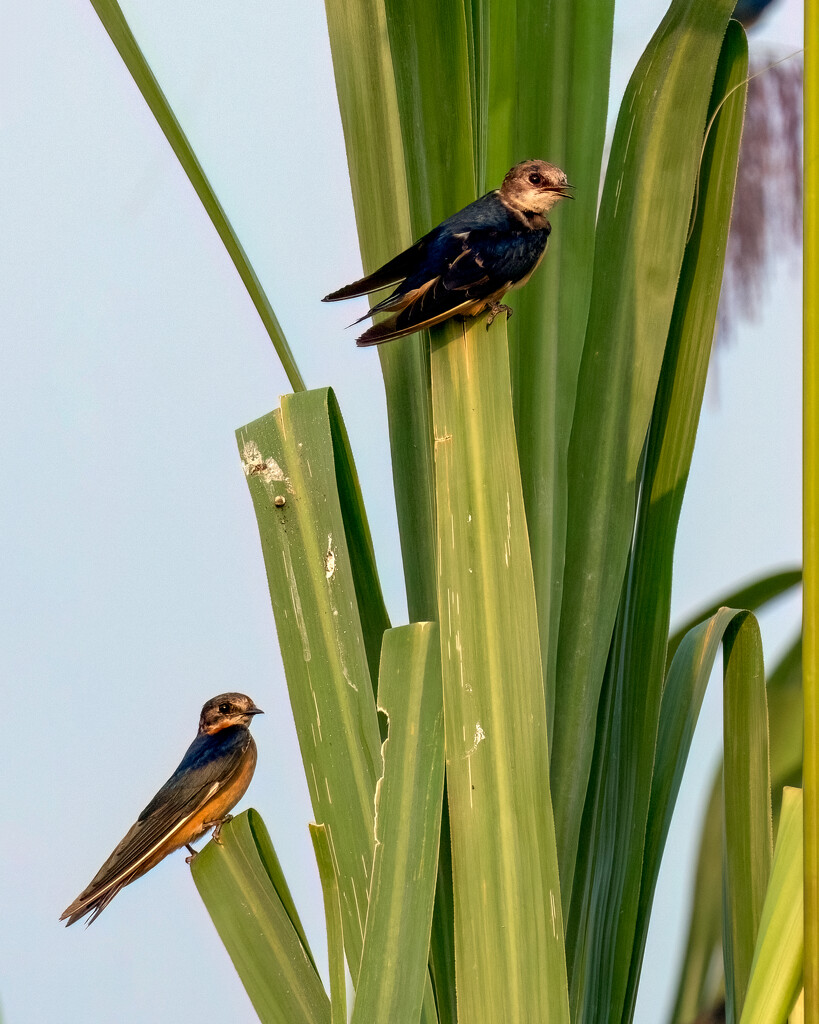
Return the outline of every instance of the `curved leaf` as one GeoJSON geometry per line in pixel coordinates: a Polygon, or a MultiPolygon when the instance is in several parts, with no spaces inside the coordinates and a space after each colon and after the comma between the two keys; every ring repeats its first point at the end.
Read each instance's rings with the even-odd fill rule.
{"type": "Polygon", "coordinates": [[[91,0],[92,5],[122,58],[195,190],[237,270],[262,321],[294,391],[304,390],[305,384],[268,298],[233,228],[173,111],[135,39],[116,0],[91,0]]]}
{"type": "Polygon", "coordinates": [[[707,111],[715,69],[734,0],[674,0],[633,74],[620,109],[598,218],[590,312],[580,371],[568,460],[568,531],[558,650],[554,740],[550,759],[564,908],[569,908],[580,829],[594,745],[594,724],[634,526],[639,465],[652,410],[683,257],[707,111]]]}
{"type": "Polygon", "coordinates": [[[379,684],[379,707],[388,717],[389,731],[382,748],[384,771],[376,792],[375,844],[361,969],[351,1024],[369,1024],[379,1020],[395,1024],[417,1024],[429,982],[427,967],[437,868],[444,775],[444,741],[439,630],[435,623],[420,623],[388,630],[384,637],[379,684]]]}
{"type": "Polygon", "coordinates": [[[767,889],[743,1012],[739,1024],[784,1024],[800,993],[804,950],[803,826],[803,802],[801,790],[786,788],[783,800],[780,824],[770,881],[767,889]]]}
{"type": "Polygon", "coordinates": [[[220,844],[209,842],[190,863],[193,879],[258,1015],[263,1024],[330,1024],[329,1002],[303,939],[303,931],[294,910],[289,892],[278,869],[278,882],[267,869],[266,860],[273,848],[259,815],[251,809],[223,826],[220,844]],[[268,852],[263,856],[256,838],[261,833],[268,852]]]}

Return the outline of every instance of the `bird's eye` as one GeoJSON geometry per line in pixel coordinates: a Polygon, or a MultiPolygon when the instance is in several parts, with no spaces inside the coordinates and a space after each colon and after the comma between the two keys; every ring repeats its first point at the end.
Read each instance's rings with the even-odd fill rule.
{"type": "Polygon", "coordinates": [[[541,184],[543,180],[541,174],[534,172],[529,175],[529,179],[530,183],[537,186],[541,184]]]}
{"type": "Polygon", "coordinates": [[[228,714],[231,709],[231,704],[223,702],[218,707],[219,712],[222,714],[228,714]]]}

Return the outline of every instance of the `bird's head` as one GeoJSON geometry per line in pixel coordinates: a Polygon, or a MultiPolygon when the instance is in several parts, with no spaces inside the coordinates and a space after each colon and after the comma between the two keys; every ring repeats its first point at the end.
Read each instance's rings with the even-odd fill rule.
{"type": "Polygon", "coordinates": [[[505,177],[500,190],[501,198],[507,203],[524,212],[544,214],[563,198],[574,198],[569,190],[573,188],[568,182],[566,174],[554,165],[542,160],[529,160],[518,164],[511,168],[505,177]]]}
{"type": "Polygon", "coordinates": [[[253,716],[263,713],[248,696],[235,692],[221,694],[209,700],[202,708],[199,725],[199,732],[212,734],[230,726],[241,726],[247,728],[253,716]]]}

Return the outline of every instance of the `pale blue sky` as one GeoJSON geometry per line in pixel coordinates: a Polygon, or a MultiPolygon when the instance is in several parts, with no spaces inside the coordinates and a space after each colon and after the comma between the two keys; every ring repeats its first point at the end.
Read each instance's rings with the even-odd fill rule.
{"type": "MultiPolygon", "coordinates": [[[[268,824],[318,958],[325,962],[321,900],[306,823],[311,815],[291,721],[253,514],[235,449],[232,430],[273,408],[287,385],[264,331],[208,220],[87,0],[32,0],[7,10],[0,46],[0,212],[1,216],[0,373],[3,580],[0,617],[0,663],[8,724],[0,752],[7,802],[0,838],[0,994],[6,1024],[124,1024],[256,1019],[190,880],[182,855],[173,856],[120,896],[92,928],[64,930],[56,921],[176,764],[193,736],[203,700],[227,688],[246,691],[269,713],[253,724],[260,751],[257,775],[243,806],[255,805],[268,824]]],[[[318,297],[359,273],[354,221],[322,6],[297,2],[210,4],[129,0],[123,7],[266,287],[309,385],[336,387],[359,467],[387,600],[395,623],[405,618],[380,375],[376,353],[355,351],[346,308],[321,305],[318,297]]],[[[764,318],[717,358],[718,387],[709,386],[678,546],[675,608],[679,614],[757,571],[799,560],[800,271],[782,263],[772,277],[764,318]]],[[[720,688],[714,687],[707,699],[658,897],[637,1020],[655,1022],[673,981],[684,893],[696,840],[697,804],[719,754],[720,688]]],[[[664,6],[656,0],[623,0],[617,12],[613,92],[617,97],[664,6]]],[[[802,44],[799,0],[784,0],[761,33],[789,50],[802,44]]],[[[799,607],[792,601],[764,621],[772,651],[796,628],[799,607]]]]}

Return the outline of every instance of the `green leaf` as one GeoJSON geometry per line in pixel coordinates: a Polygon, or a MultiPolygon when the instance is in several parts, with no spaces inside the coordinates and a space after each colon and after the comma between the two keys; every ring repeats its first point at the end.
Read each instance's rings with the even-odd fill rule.
{"type": "MultiPolygon", "coordinates": [[[[683,263],[648,436],[637,521],[605,689],[607,712],[599,714],[597,744],[576,871],[568,944],[578,943],[584,952],[569,953],[572,1006],[596,1017],[614,1020],[632,1017],[637,978],[629,980],[633,948],[648,927],[648,919],[639,916],[639,896],[643,873],[645,836],[663,685],[670,611],[673,557],[680,511],[691,462],[713,338],[741,138],[745,92],[741,86],[723,107],[709,136],[700,172],[700,199],[683,263]]],[[[709,112],[715,111],[729,91],[743,83],[747,73],[747,46],[742,28],[733,22],[727,32],[713,84],[709,112]]]]}
{"type": "Polygon", "coordinates": [[[315,819],[331,828],[344,913],[344,942],[352,977],[357,978],[362,946],[373,844],[373,800],[380,769],[380,735],[362,621],[374,621],[375,611],[363,616],[358,608],[366,602],[382,605],[373,558],[352,558],[369,548],[369,533],[360,503],[353,501],[355,473],[330,390],[320,390],[283,397],[281,409],[238,430],[237,438],[256,514],[288,687],[315,819]],[[346,470],[339,474],[338,461],[347,462],[346,470]]]}
{"type": "MultiPolygon", "coordinates": [[[[516,14],[516,59],[512,64],[514,111],[508,122],[513,129],[512,146],[493,162],[504,169],[529,156],[542,157],[564,169],[575,188],[575,201],[563,203],[551,214],[553,228],[545,261],[524,289],[514,294],[515,315],[508,324],[513,392],[521,472],[531,548],[550,728],[554,702],[557,644],[565,551],[567,503],[567,458],[578,377],[590,299],[602,154],[605,138],[614,0],[580,0],[545,5],[535,0],[518,0],[516,14]]],[[[493,152],[505,139],[494,119],[490,126],[490,148],[493,152]]],[[[504,18],[509,5],[498,5],[504,18]]],[[[494,76],[494,58],[489,71],[494,76]]]]}
{"type": "Polygon", "coordinates": [[[452,844],[458,1008],[460,1024],[501,1020],[568,1021],[560,894],[548,780],[547,729],[532,573],[514,433],[505,326],[498,320],[488,332],[482,319],[469,329],[453,323],[436,332],[431,355],[439,548],[439,596],[447,760],[447,784],[452,844]]]}
{"type": "Polygon", "coordinates": [[[568,460],[568,527],[558,655],[554,738],[551,763],[557,837],[565,909],[570,903],[579,833],[592,759],[598,701],[634,528],[639,466],[652,410],[682,262],[707,110],[719,53],[733,4],[732,0],[674,0],[632,75],[619,113],[598,219],[590,312],[581,365],[568,460]]]}
{"type": "MultiPolygon", "coordinates": [[[[721,762],[716,773],[703,824],[698,856],[697,874],[691,901],[691,914],[685,952],[672,1017],[672,1024],[689,1024],[699,1013],[715,1003],[724,982],[722,971],[722,912],[721,908],[723,812],[722,782],[723,768],[721,762]],[[714,961],[719,961],[720,971],[713,971],[714,961]]],[[[801,636],[787,651],[769,677],[767,684],[773,820],[776,834],[783,787],[801,779],[802,753],[801,636]]]]}
{"type": "Polygon", "coordinates": [[[330,1024],[330,1006],[303,937],[303,931],[274,853],[275,871],[268,871],[272,844],[258,813],[251,809],[223,826],[220,845],[211,841],[191,862],[193,879],[258,1015],[263,1024],[330,1024]]]}
{"type": "Polygon", "coordinates": [[[304,390],[305,384],[268,298],[233,228],[173,111],[135,39],[116,0],[91,0],[92,5],[138,87],[196,192],[237,270],[271,340],[292,388],[296,391],[304,390]]]}
{"type": "Polygon", "coordinates": [[[375,849],[361,969],[352,1018],[353,1024],[388,1021],[392,1024],[418,1024],[428,978],[427,967],[437,867],[444,775],[444,738],[439,631],[436,623],[423,623],[389,630],[384,637],[379,685],[379,708],[388,716],[389,732],[382,748],[384,771],[376,792],[375,849]]]}
{"type": "Polygon", "coordinates": [[[802,571],[798,567],[772,573],[768,573],[724,595],[690,616],[688,620],[671,635],[668,642],[667,661],[669,665],[684,636],[696,625],[711,617],[722,607],[733,607],[754,610],[782,595],[802,582],[802,571]]]}
{"type": "Polygon", "coordinates": [[[723,782],[725,829],[723,864],[723,944],[726,981],[726,1017],[728,1024],[740,1019],[772,862],[772,817],[767,705],[761,639],[757,622],[751,613],[733,618],[724,635],[724,759],[723,782]]]}
{"type": "MultiPolygon", "coordinates": [[[[645,846],[645,862],[638,915],[642,919],[647,919],[653,900],[662,854],[705,690],[723,637],[734,620],[754,620],[748,612],[723,607],[709,620],[693,628],[683,639],[671,664],[663,691],[645,846]]],[[[629,991],[635,991],[645,948],[646,934],[645,930],[635,943],[629,981],[629,991]]],[[[730,666],[730,658],[739,656],[741,649],[735,643],[723,658],[725,672],[730,666]]],[[[743,642],[751,642],[747,628],[742,637],[743,642]]]]}
{"type": "Polygon", "coordinates": [[[786,1021],[800,993],[804,950],[803,827],[803,803],[801,790],[787,788],[783,798],[782,811],[771,875],[766,894],[744,1007],[740,1024],[778,1024],[786,1021]]]}
{"type": "MultiPolygon", "coordinates": [[[[384,0],[325,0],[328,27],[364,271],[371,272],[410,244],[413,240],[401,130],[384,0]]],[[[396,500],[410,619],[436,619],[434,508],[428,339],[424,336],[413,336],[378,347],[385,385],[396,500]]]]}
{"type": "Polygon", "coordinates": [[[314,848],[323,894],[327,934],[331,997],[331,1024],[347,1024],[346,975],[344,951],[341,899],[337,872],[330,834],[327,826],[310,823],[309,828],[314,848]]]}

